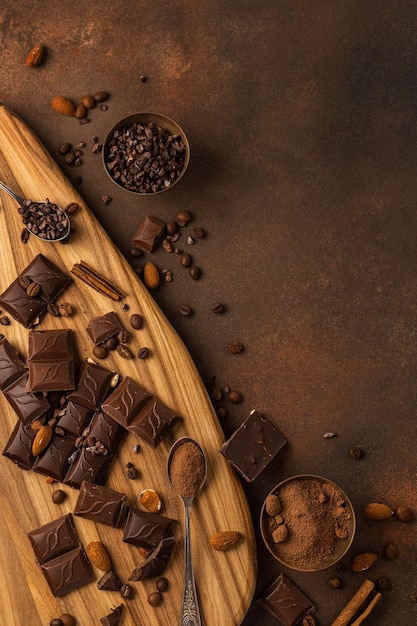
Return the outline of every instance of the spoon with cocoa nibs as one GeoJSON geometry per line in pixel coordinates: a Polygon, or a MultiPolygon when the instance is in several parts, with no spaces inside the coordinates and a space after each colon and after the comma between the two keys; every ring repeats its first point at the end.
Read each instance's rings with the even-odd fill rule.
{"type": "Polygon", "coordinates": [[[180,626],[201,626],[201,621],[197,595],[196,591],[192,559],[190,523],[190,514],[191,504],[206,480],[207,468],[205,455],[200,445],[189,437],[184,437],[177,440],[173,445],[168,456],[167,471],[169,481],[174,490],[183,502],[184,510],[184,583],[182,604],[180,622],[180,626]]]}
{"type": "Polygon", "coordinates": [[[69,236],[71,227],[69,217],[65,211],[57,205],[47,199],[44,201],[34,201],[22,198],[2,182],[0,180],[0,188],[12,197],[19,205],[18,211],[21,217],[23,225],[29,233],[42,240],[48,242],[59,242],[64,240],[69,236]]]}

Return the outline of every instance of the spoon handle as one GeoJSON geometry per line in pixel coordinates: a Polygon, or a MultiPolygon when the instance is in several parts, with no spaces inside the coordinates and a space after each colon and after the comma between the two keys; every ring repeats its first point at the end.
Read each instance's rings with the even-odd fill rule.
{"type": "Polygon", "coordinates": [[[18,195],[1,181],[0,182],[0,188],[14,198],[19,205],[22,206],[24,199],[22,198],[18,195]]]}
{"type": "Polygon", "coordinates": [[[191,543],[190,522],[190,513],[191,499],[183,499],[184,507],[185,539],[184,552],[185,565],[184,582],[184,587],[181,614],[180,626],[201,626],[201,622],[197,596],[196,592],[194,575],[192,561],[191,543]]]}

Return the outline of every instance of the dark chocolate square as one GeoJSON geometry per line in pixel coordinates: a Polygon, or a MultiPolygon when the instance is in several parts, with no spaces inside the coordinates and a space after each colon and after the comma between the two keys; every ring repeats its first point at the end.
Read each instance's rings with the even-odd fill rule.
{"type": "Polygon", "coordinates": [[[118,334],[123,328],[118,316],[115,312],[111,311],[104,315],[93,318],[89,323],[87,328],[87,332],[94,345],[97,345],[118,334]]]}
{"type": "Polygon", "coordinates": [[[285,626],[295,626],[308,614],[314,613],[317,607],[308,599],[294,583],[291,582],[285,574],[281,573],[258,599],[258,603],[262,606],[285,626]]]}
{"type": "Polygon", "coordinates": [[[20,286],[18,279],[15,279],[5,291],[0,296],[0,306],[8,312],[14,319],[25,327],[28,328],[39,323],[46,313],[47,307],[47,303],[39,296],[32,296],[27,295],[26,290],[20,286]]]}
{"type": "Polygon", "coordinates": [[[80,436],[91,421],[93,415],[93,411],[71,401],[68,401],[65,407],[58,414],[58,426],[63,429],[67,435],[75,437],[80,436]]]}
{"type": "Polygon", "coordinates": [[[21,421],[25,424],[39,418],[49,409],[50,405],[41,393],[33,393],[26,390],[29,374],[27,370],[23,375],[7,387],[3,392],[5,397],[21,421]]]}
{"type": "Polygon", "coordinates": [[[74,357],[73,337],[71,329],[60,329],[56,330],[30,330],[29,335],[28,362],[29,368],[29,377],[27,390],[32,392],[39,391],[72,390],[75,386],[74,357]]]}
{"type": "Polygon", "coordinates": [[[21,274],[33,281],[41,286],[40,297],[48,303],[53,302],[67,287],[71,283],[71,278],[63,272],[42,254],[38,254],[29,265],[21,274]]]}
{"type": "Polygon", "coordinates": [[[79,449],[75,460],[70,466],[63,482],[74,488],[79,489],[84,480],[94,483],[103,484],[104,482],[113,457],[109,454],[107,455],[95,454],[85,447],[79,449]]]}
{"type": "Polygon", "coordinates": [[[108,487],[84,481],[81,484],[78,498],[75,505],[74,514],[96,522],[101,523],[116,528],[120,527],[125,519],[127,508],[127,496],[108,487]]]}
{"type": "Polygon", "coordinates": [[[95,413],[90,424],[89,437],[103,444],[111,454],[115,454],[122,439],[125,434],[125,429],[109,416],[100,411],[95,413]]]}
{"type": "Polygon", "coordinates": [[[281,434],[271,423],[261,416],[255,409],[243,423],[220,448],[220,452],[223,454],[230,464],[246,481],[250,482],[254,480],[272,460],[286,443],[285,439],[281,434]]]}
{"type": "Polygon", "coordinates": [[[50,476],[61,483],[64,479],[70,466],[69,459],[75,449],[75,439],[69,436],[63,436],[55,433],[50,443],[46,449],[41,455],[37,457],[33,465],[33,470],[44,475],[50,476]]]}
{"type": "Polygon", "coordinates": [[[173,520],[157,513],[153,513],[146,511],[142,511],[132,508],[129,511],[125,527],[123,539],[124,542],[148,549],[155,549],[162,540],[167,537],[172,535],[172,528],[173,520]]]}
{"type": "Polygon", "coordinates": [[[101,407],[104,412],[124,427],[128,428],[130,422],[136,418],[142,408],[152,399],[152,395],[147,392],[144,388],[127,375],[119,385],[106,400],[101,407]]]}
{"type": "Polygon", "coordinates": [[[83,361],[76,386],[72,392],[68,394],[67,399],[94,411],[98,409],[102,402],[111,390],[111,384],[114,377],[115,373],[93,362],[87,361],[83,361]]]}
{"type": "Polygon", "coordinates": [[[10,344],[5,336],[0,342],[0,389],[2,390],[26,372],[26,368],[21,358],[17,349],[10,344]]]}
{"type": "Polygon", "coordinates": [[[89,561],[82,547],[78,547],[42,564],[41,569],[54,596],[59,597],[90,582],[95,578],[89,561]]]}
{"type": "Polygon", "coordinates": [[[78,548],[80,544],[71,512],[42,526],[32,531],[28,534],[30,540],[38,562],[42,564],[48,561],[52,560],[68,551],[78,548]]]}
{"type": "Polygon", "coordinates": [[[156,448],[180,419],[180,416],[157,400],[156,398],[152,398],[140,411],[134,420],[128,425],[128,430],[139,436],[143,440],[152,448],[156,448]]]}
{"type": "Polygon", "coordinates": [[[16,464],[22,469],[28,470],[32,468],[35,458],[32,453],[32,446],[36,433],[36,431],[29,426],[25,426],[20,420],[18,420],[7,442],[2,454],[16,464]]]}
{"type": "Polygon", "coordinates": [[[155,248],[165,229],[165,223],[158,219],[147,214],[139,225],[131,241],[133,247],[137,247],[146,252],[152,252],[155,248]]]}

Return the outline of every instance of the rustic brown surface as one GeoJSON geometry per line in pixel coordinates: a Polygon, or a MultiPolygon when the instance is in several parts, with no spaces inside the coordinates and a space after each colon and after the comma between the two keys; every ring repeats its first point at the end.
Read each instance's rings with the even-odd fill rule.
{"type": "MultiPolygon", "coordinates": [[[[7,287],[25,269],[38,253],[42,253],[63,270],[69,272],[81,259],[92,267],[97,267],[96,248],[101,248],[100,272],[109,280],[123,288],[126,295],[121,302],[115,302],[75,278],[65,293],[65,300],[74,307],[74,316],[57,318],[47,315],[36,329],[72,328],[80,359],[92,358],[92,344],[85,329],[92,318],[114,311],[129,330],[131,312],[141,312],[145,327],[136,333],[129,345],[134,355],[145,344],[153,354],[147,359],[123,359],[116,351],[110,354],[103,365],[124,377],[129,375],[184,418],[155,450],[143,443],[138,461],[132,453],[137,437],[129,436],[124,439],[109,472],[107,484],[118,491],[128,494],[130,505],[140,508],[138,494],[143,488],[151,487],[161,494],[164,504],[164,514],[178,522],[174,531],[178,544],[166,573],[171,578],[169,600],[156,610],[150,608],[147,599],[156,584],[154,579],[134,586],[136,596],[126,603],[124,623],[173,624],[179,620],[183,588],[183,510],[179,499],[169,485],[166,473],[168,452],[175,439],[186,434],[199,442],[207,456],[207,481],[195,501],[191,514],[195,574],[198,586],[203,623],[235,624],[242,620],[250,604],[255,588],[255,546],[251,519],[244,493],[228,463],[218,452],[224,437],[202,381],[182,342],[137,277],[32,132],[4,105],[0,110],[0,179],[7,179],[11,187],[23,198],[49,199],[61,206],[77,201],[81,207],[73,220],[75,231],[67,245],[44,242],[31,236],[27,244],[20,243],[21,224],[15,200],[1,197],[0,229],[2,233],[0,255],[2,270],[2,287],[7,287]],[[246,539],[224,559],[213,552],[208,538],[215,532],[230,529],[240,531],[246,539]],[[128,481],[126,467],[132,459],[141,466],[140,481],[128,481]],[[121,304],[127,304],[129,312],[123,313],[121,304]]],[[[26,622],[41,626],[62,613],[73,613],[81,624],[96,623],[109,612],[110,605],[122,601],[118,593],[102,593],[94,582],[55,600],[37,564],[27,534],[36,528],[73,510],[79,490],[66,488],[67,497],[62,505],[50,504],[54,487],[46,484],[45,476],[21,469],[2,456],[1,462],[0,487],[4,503],[0,513],[1,576],[4,582],[0,589],[0,601],[3,621],[17,626],[26,622]],[[25,603],[10,601],[17,589],[19,594],[25,593],[25,603]]],[[[115,569],[125,583],[140,561],[136,549],[123,543],[121,530],[111,529],[77,518],[76,527],[84,546],[100,538],[108,549],[115,569]]],[[[25,359],[27,355],[28,330],[13,320],[3,332],[25,359]]],[[[16,415],[2,395],[0,402],[2,417],[0,444],[3,450],[16,422],[16,415]]]]}
{"type": "MultiPolygon", "coordinates": [[[[160,249],[151,257],[159,267],[173,270],[174,282],[162,286],[152,295],[184,341],[205,381],[214,376],[219,387],[229,385],[245,394],[241,406],[222,400],[230,415],[221,423],[227,435],[256,407],[286,435],[289,445],[253,485],[244,485],[256,530],[259,566],[256,595],[281,571],[263,545],[257,528],[262,499],[279,480],[304,472],[324,475],[339,484],[350,496],[358,516],[357,535],[351,552],[375,551],[380,556],[366,578],[389,576],[393,584],[366,623],[372,625],[415,624],[416,606],[408,597],[415,592],[415,524],[401,524],[395,518],[379,522],[363,519],[362,508],[371,501],[415,506],[416,460],[413,441],[416,399],[416,187],[417,11],[415,3],[398,0],[326,0],[204,1],[192,4],[182,0],[164,5],[146,0],[108,4],[57,2],[14,2],[2,0],[0,99],[23,117],[37,133],[71,180],[83,176],[78,191],[131,265],[141,269],[145,261],[129,257],[130,238],[146,211],[165,221],[186,207],[209,236],[189,249],[204,272],[195,284],[173,256],[160,249]],[[93,134],[103,140],[108,129],[128,114],[153,109],[176,120],[186,131],[192,148],[189,170],[173,191],[154,198],[137,198],[113,187],[102,169],[100,156],[89,154],[93,134]],[[107,111],[93,110],[87,125],[57,115],[49,105],[55,94],[75,99],[101,88],[112,92],[107,111]],[[62,141],[87,142],[82,168],[70,168],[56,152],[62,141]],[[26,54],[40,40],[48,48],[44,64],[32,69],[25,67],[26,54]],[[385,542],[395,542],[400,554],[394,561],[384,560],[382,549],[385,542]],[[224,348],[230,339],[243,341],[245,352],[230,356],[224,348]],[[214,301],[225,301],[227,314],[214,317],[209,308],[214,301]],[[366,454],[358,462],[348,455],[351,446],[360,446],[366,454]],[[188,303],[196,313],[184,319],[177,309],[188,303]],[[107,207],[100,200],[104,192],[114,197],[107,207]],[[338,433],[334,439],[323,439],[324,432],[338,433]]],[[[335,570],[314,575],[286,572],[318,606],[317,622],[330,624],[366,576],[352,572],[347,557],[343,588],[335,591],[327,584],[335,570]]],[[[275,621],[254,603],[243,626],[272,626],[275,621]]]]}

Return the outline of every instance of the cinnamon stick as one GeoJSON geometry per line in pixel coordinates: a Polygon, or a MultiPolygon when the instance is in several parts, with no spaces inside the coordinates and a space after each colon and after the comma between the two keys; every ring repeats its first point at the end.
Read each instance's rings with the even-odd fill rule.
{"type": "Polygon", "coordinates": [[[126,294],[112,282],[83,261],[81,261],[74,265],[70,272],[79,278],[98,292],[116,301],[120,300],[126,294]]]}
{"type": "Polygon", "coordinates": [[[365,580],[361,586],[335,620],[331,626],[360,626],[382,597],[381,594],[374,590],[374,583],[369,580],[365,580]],[[350,621],[354,618],[354,621],[350,621]]]}

